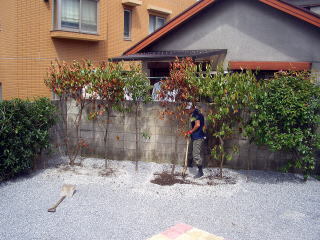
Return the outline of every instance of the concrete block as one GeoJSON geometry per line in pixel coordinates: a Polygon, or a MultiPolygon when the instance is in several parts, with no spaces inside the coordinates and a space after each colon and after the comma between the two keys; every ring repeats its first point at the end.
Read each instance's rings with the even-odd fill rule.
{"type": "Polygon", "coordinates": [[[171,128],[172,124],[172,121],[171,121],[167,119],[163,120],[159,119],[154,119],[154,125],[159,127],[163,127],[170,126],[171,128]]]}
{"type": "Polygon", "coordinates": [[[105,132],[103,131],[93,131],[92,135],[94,136],[91,138],[99,139],[103,140],[105,136],[105,132]]]}
{"type": "Polygon", "coordinates": [[[68,101],[66,104],[66,107],[68,114],[77,114],[79,113],[79,109],[78,106],[75,101],[71,100],[72,101],[68,101]]]}
{"type": "Polygon", "coordinates": [[[133,141],[124,141],[124,149],[133,150],[137,149],[136,148],[136,143],[133,141]]]}
{"type": "Polygon", "coordinates": [[[152,135],[151,137],[151,141],[154,142],[156,142],[160,144],[174,144],[174,138],[172,136],[156,135],[152,135]]]}
{"type": "Polygon", "coordinates": [[[158,153],[170,153],[174,151],[174,146],[172,144],[168,143],[158,143],[160,142],[157,143],[154,145],[155,147],[154,151],[158,153]]]}
{"type": "Polygon", "coordinates": [[[141,127],[139,130],[141,136],[144,134],[146,134],[150,136],[151,135],[155,134],[155,128],[150,126],[148,127],[141,127]]]}
{"type": "Polygon", "coordinates": [[[91,138],[92,140],[93,136],[93,131],[87,130],[81,130],[80,133],[80,137],[83,138],[91,138]]]}
{"type": "Polygon", "coordinates": [[[135,141],[136,139],[136,134],[134,133],[124,133],[123,136],[124,141],[135,141]]]}
{"type": "MultiPolygon", "coordinates": [[[[129,160],[133,161],[135,158],[135,152],[136,154],[135,150],[131,149],[125,149],[124,153],[123,151],[123,156],[125,160],[129,160]]],[[[141,159],[142,161],[145,159],[141,159]]]]}
{"type": "MultiPolygon", "coordinates": [[[[125,124],[123,127],[123,131],[126,133],[134,133],[136,132],[136,128],[135,124],[131,123],[129,124],[125,124]]],[[[139,125],[138,127],[138,132],[139,130],[139,125]]]]}
{"type": "Polygon", "coordinates": [[[184,144],[178,144],[177,146],[178,150],[177,148],[178,153],[181,153],[182,154],[186,152],[187,148],[187,144],[186,143],[184,144]]]}
{"type": "Polygon", "coordinates": [[[111,132],[109,133],[108,134],[108,140],[111,141],[117,142],[122,141],[124,141],[124,133],[115,133],[111,132]]]}
{"type": "Polygon", "coordinates": [[[124,125],[118,124],[110,124],[108,130],[111,132],[118,133],[122,133],[126,130],[124,130],[124,125]]]}
{"type": "Polygon", "coordinates": [[[147,151],[154,150],[155,148],[154,144],[150,143],[142,143],[138,146],[141,146],[139,147],[140,151],[147,151]]]}
{"type": "Polygon", "coordinates": [[[122,116],[117,116],[115,117],[110,117],[109,119],[109,123],[112,124],[118,124],[118,125],[126,123],[125,122],[125,118],[122,116]]]}
{"type": "Polygon", "coordinates": [[[173,136],[175,132],[174,131],[172,127],[170,126],[165,126],[161,127],[157,126],[154,129],[154,133],[152,134],[161,135],[168,135],[173,136]]]}
{"type": "Polygon", "coordinates": [[[80,126],[80,130],[91,131],[95,130],[94,129],[94,127],[93,122],[87,122],[85,123],[81,122],[80,126]]]}

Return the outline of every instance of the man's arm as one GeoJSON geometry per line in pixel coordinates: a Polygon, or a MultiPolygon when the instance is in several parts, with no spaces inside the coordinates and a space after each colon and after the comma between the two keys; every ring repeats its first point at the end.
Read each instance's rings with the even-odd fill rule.
{"type": "Polygon", "coordinates": [[[197,130],[200,126],[200,120],[196,120],[195,123],[195,124],[192,130],[189,131],[190,133],[191,134],[195,132],[196,130],[197,132],[197,130]]]}

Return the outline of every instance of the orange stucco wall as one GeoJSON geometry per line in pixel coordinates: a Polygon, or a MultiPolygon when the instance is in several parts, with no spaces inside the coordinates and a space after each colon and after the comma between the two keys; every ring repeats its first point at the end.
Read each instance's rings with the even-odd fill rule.
{"type": "Polygon", "coordinates": [[[17,97],[22,98],[31,98],[41,96],[52,97],[49,91],[45,86],[43,81],[46,76],[48,67],[52,61],[59,60],[71,61],[75,59],[90,59],[94,61],[101,61],[111,57],[117,56],[147,35],[149,30],[149,13],[147,9],[149,4],[173,11],[171,15],[167,16],[168,20],[176,15],[194,3],[196,0],[142,0],[142,6],[131,7],[132,11],[132,36],[130,41],[123,39],[123,10],[127,7],[122,4],[122,0],[99,0],[98,35],[93,35],[65,32],[52,32],[52,0],[48,2],[41,0],[5,0],[1,1],[0,14],[0,82],[2,86],[2,95],[3,99],[9,99],[17,97]]]}

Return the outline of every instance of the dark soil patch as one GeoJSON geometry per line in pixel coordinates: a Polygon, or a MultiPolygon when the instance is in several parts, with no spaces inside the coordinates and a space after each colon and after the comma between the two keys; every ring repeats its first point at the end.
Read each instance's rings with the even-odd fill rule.
{"type": "Polygon", "coordinates": [[[158,185],[165,186],[171,186],[175,184],[188,184],[202,186],[214,186],[224,184],[236,184],[236,179],[226,176],[222,178],[221,178],[217,175],[211,175],[200,178],[203,182],[203,183],[196,182],[194,181],[188,180],[185,178],[189,175],[185,175],[183,178],[180,173],[175,173],[173,174],[169,172],[163,171],[165,172],[158,173],[154,173],[155,179],[151,180],[150,182],[158,185]]]}
{"type": "Polygon", "coordinates": [[[168,172],[163,172],[161,173],[155,173],[155,179],[150,181],[152,183],[157,184],[163,186],[171,186],[175,184],[195,184],[194,182],[187,180],[181,179],[181,174],[176,173],[172,174],[168,172]]]}
{"type": "Polygon", "coordinates": [[[116,170],[112,168],[107,168],[99,172],[100,176],[107,177],[115,174],[116,170]]]}

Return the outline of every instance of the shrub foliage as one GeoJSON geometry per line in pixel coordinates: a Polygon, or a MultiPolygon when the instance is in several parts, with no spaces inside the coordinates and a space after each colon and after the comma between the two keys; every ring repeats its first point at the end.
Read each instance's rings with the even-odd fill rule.
{"type": "Polygon", "coordinates": [[[303,170],[306,175],[315,168],[315,158],[314,154],[315,150],[320,148],[320,136],[316,133],[316,129],[320,122],[319,109],[320,111],[320,87],[311,82],[310,74],[305,72],[295,72],[291,73],[287,72],[278,72],[271,80],[266,80],[259,90],[253,106],[252,107],[251,121],[247,128],[249,134],[256,143],[269,146],[271,150],[288,150],[294,153],[294,158],[284,170],[288,170],[293,167],[303,170]]]}
{"type": "Polygon", "coordinates": [[[49,130],[55,123],[55,106],[51,103],[49,99],[41,98],[34,101],[16,99],[8,101],[4,101],[0,102],[0,180],[4,180],[24,172],[32,167],[32,163],[37,154],[40,154],[42,150],[49,148],[49,130]]]}

